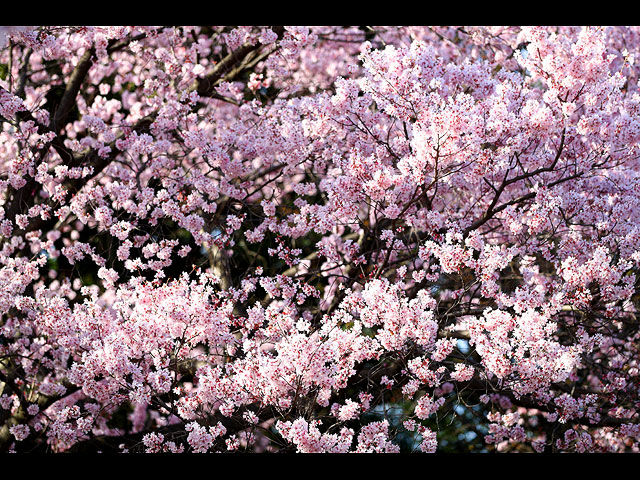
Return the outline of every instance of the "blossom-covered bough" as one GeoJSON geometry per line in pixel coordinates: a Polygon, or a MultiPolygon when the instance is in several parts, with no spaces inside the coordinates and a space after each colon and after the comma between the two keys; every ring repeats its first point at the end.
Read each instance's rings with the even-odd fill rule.
{"type": "Polygon", "coordinates": [[[640,439],[640,289],[640,96],[634,59],[640,48],[640,29],[624,27],[211,27],[1,27],[0,41],[0,451],[51,451],[212,452],[221,451],[382,452],[480,449],[506,451],[638,451],[640,439]]]}

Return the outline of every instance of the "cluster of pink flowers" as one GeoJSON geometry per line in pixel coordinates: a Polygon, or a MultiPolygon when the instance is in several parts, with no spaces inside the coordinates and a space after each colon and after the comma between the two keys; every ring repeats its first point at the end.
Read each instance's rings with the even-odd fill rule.
{"type": "Polygon", "coordinates": [[[640,332],[638,328],[640,249],[640,69],[640,29],[631,27],[448,27],[151,26],[147,27],[0,27],[0,451],[88,451],[118,446],[119,451],[175,452],[272,451],[327,452],[431,452],[452,448],[441,429],[454,428],[489,451],[640,451],[640,332]]]}

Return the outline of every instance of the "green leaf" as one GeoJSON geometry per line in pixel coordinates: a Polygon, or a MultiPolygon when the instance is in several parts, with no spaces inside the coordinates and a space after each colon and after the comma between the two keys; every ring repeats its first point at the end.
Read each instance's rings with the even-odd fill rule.
{"type": "Polygon", "coordinates": [[[5,80],[7,78],[9,71],[8,65],[3,63],[0,63],[0,78],[1,80],[5,80]]]}

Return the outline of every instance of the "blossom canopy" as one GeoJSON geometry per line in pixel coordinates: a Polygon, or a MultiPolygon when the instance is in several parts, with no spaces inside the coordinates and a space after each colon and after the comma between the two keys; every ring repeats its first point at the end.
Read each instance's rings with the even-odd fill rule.
{"type": "Polygon", "coordinates": [[[290,26],[66,27],[0,27],[0,451],[292,452],[527,451],[627,452],[640,450],[640,93],[638,86],[639,27],[309,27],[290,26]]]}

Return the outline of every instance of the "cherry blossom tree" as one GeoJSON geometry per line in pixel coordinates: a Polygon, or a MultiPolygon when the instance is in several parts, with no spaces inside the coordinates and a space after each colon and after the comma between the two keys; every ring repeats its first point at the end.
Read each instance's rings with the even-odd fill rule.
{"type": "Polygon", "coordinates": [[[0,27],[0,451],[292,452],[577,451],[638,451],[640,447],[640,158],[639,28],[621,27],[182,27],[0,27]]]}

